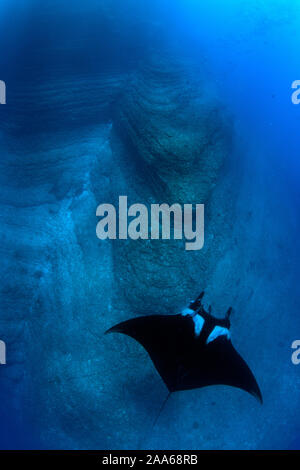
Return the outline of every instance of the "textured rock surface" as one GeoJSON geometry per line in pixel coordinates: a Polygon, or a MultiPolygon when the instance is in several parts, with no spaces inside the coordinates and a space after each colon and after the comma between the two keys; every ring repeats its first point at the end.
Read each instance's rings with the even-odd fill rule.
{"type": "MultiPolygon", "coordinates": [[[[121,155],[121,174],[115,184],[118,194],[128,194],[130,202],[181,203],[207,203],[219,175],[219,171],[230,152],[233,132],[231,121],[219,102],[216,92],[205,77],[205,72],[191,62],[181,62],[163,53],[158,56],[153,54],[133,77],[116,111],[115,126],[124,146],[116,150],[117,155],[121,155]],[[119,184],[124,178],[123,187],[119,184]]],[[[129,241],[116,244],[115,257],[116,274],[122,289],[135,313],[177,309],[187,300],[187,295],[194,295],[205,283],[205,263],[199,259],[199,253],[185,251],[184,244],[178,241],[129,241]]]]}
{"type": "Polygon", "coordinates": [[[210,193],[216,182],[220,168],[230,149],[232,134],[231,123],[222,106],[213,87],[205,77],[205,72],[191,63],[181,61],[162,53],[159,55],[153,54],[132,79],[121,102],[116,122],[117,128],[130,145],[131,158],[136,158],[142,167],[148,168],[154,184],[158,187],[158,197],[168,197],[179,203],[187,203],[206,202],[210,193]]]}
{"type": "MultiPolygon", "coordinates": [[[[44,139],[37,135],[6,141],[7,156],[1,166],[1,222],[0,226],[1,248],[5,254],[5,262],[1,264],[1,317],[0,322],[1,336],[7,343],[9,367],[0,370],[4,390],[13,390],[13,394],[6,395],[5,405],[9,405],[10,420],[16,419],[18,427],[38,426],[38,443],[42,434],[49,447],[54,437],[49,431],[48,423],[52,422],[61,437],[67,441],[70,437],[63,436],[66,421],[76,419],[70,415],[71,397],[69,404],[64,404],[53,421],[62,390],[70,383],[76,388],[76,378],[83,376],[98,377],[99,371],[98,359],[102,357],[105,363],[105,354],[96,347],[103,332],[103,326],[98,323],[103,311],[109,312],[111,281],[111,260],[110,247],[106,244],[99,245],[95,236],[95,207],[94,186],[101,186],[102,194],[108,193],[110,151],[108,142],[109,126],[81,128],[81,134],[64,132],[44,135],[44,139]],[[93,355],[89,350],[93,343],[93,355]]],[[[20,445],[30,445],[20,431],[20,445]]],[[[99,403],[103,400],[98,395],[99,403]]]]}
{"type": "Polygon", "coordinates": [[[54,76],[17,84],[10,87],[9,104],[5,119],[2,123],[1,127],[15,135],[27,133],[46,132],[63,129],[91,125],[96,122],[100,124],[109,120],[112,114],[112,108],[119,99],[127,79],[127,73],[108,67],[100,73],[83,75],[77,74],[61,77],[59,72],[54,76]]]}

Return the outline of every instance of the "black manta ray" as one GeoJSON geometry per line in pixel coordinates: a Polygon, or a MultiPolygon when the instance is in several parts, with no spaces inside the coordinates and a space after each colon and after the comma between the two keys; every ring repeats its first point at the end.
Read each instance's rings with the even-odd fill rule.
{"type": "Polygon", "coordinates": [[[109,329],[106,333],[122,333],[133,338],[141,344],[148,353],[170,393],[178,391],[204,387],[212,385],[226,385],[239,388],[253,395],[262,403],[262,395],[255,378],[249,367],[233,346],[230,337],[230,315],[232,310],[230,307],[223,319],[217,319],[211,315],[211,307],[206,312],[201,302],[204,292],[202,292],[195,301],[191,302],[188,308],[184,309],[181,314],[171,315],[154,315],[135,318],[121,323],[109,329]]]}

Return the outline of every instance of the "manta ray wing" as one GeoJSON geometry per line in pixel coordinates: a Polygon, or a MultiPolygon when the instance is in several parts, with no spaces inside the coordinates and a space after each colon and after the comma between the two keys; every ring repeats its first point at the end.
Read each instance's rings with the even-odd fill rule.
{"type": "Polygon", "coordinates": [[[106,333],[122,333],[131,337],[140,343],[148,353],[162,379],[168,388],[170,392],[199,388],[211,385],[227,385],[239,388],[253,395],[262,402],[262,396],[260,390],[253,374],[246,363],[234,348],[230,340],[223,336],[219,337],[208,344],[194,334],[194,324],[191,318],[180,315],[151,315],[153,316],[140,317],[129,320],[119,324],[110,329],[106,333]]]}
{"type": "Polygon", "coordinates": [[[182,357],[185,357],[188,347],[188,342],[193,336],[193,322],[189,319],[185,318],[180,315],[154,315],[135,318],[121,323],[108,330],[106,333],[121,333],[131,337],[141,344],[148,353],[162,379],[170,391],[175,391],[178,381],[178,370],[181,370],[182,364],[182,357]]]}
{"type": "Polygon", "coordinates": [[[183,370],[186,370],[179,379],[177,390],[184,390],[203,387],[213,385],[227,385],[241,389],[249,393],[255,397],[262,403],[262,395],[256,380],[251,370],[245,361],[235,349],[231,341],[224,336],[221,336],[205,346],[195,344],[190,356],[188,363],[184,364],[183,370]]]}

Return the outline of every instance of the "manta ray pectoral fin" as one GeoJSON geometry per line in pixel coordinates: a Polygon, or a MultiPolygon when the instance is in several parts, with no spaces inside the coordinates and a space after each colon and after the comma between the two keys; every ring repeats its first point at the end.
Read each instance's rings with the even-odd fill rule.
{"type": "Polygon", "coordinates": [[[198,314],[194,316],[201,322],[198,326],[192,321],[194,317],[179,315],[152,315],[134,318],[118,324],[109,329],[106,333],[122,333],[134,339],[146,350],[156,369],[170,392],[187,390],[214,385],[225,385],[241,389],[253,395],[262,402],[262,395],[255,378],[248,365],[235,349],[229,339],[229,329],[216,324],[206,341],[209,345],[205,347],[205,339],[196,336],[197,328],[200,328],[204,318],[198,314]]]}
{"type": "Polygon", "coordinates": [[[231,335],[229,330],[227,328],[223,327],[216,325],[213,330],[208,337],[206,341],[206,344],[208,344],[216,339],[221,336],[226,336],[228,340],[229,338],[230,340],[231,335]]]}

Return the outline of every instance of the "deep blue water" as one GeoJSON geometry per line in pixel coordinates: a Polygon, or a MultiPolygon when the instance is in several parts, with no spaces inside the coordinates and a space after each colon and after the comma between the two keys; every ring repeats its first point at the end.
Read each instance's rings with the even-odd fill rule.
{"type": "Polygon", "coordinates": [[[299,149],[300,105],[293,105],[291,83],[300,78],[299,36],[300,26],[300,4],[295,0],[264,1],[212,0],[207,5],[197,0],[98,0],[74,1],[2,0],[0,8],[0,79],[7,83],[7,104],[0,107],[1,191],[0,229],[2,254],[0,338],[7,343],[7,365],[0,367],[0,448],[105,448],[226,449],[282,449],[300,448],[300,367],[291,363],[291,342],[300,338],[299,297],[299,149]],[[262,408],[241,392],[224,387],[177,394],[172,398],[154,430],[149,430],[166,391],[146,355],[130,340],[103,339],[103,332],[114,323],[153,309],[179,310],[202,287],[217,312],[232,304],[236,312],[232,320],[233,340],[255,372],[265,397],[262,408]],[[135,244],[100,242],[95,236],[97,205],[116,200],[119,194],[127,194],[133,202],[165,201],[164,182],[173,198],[204,196],[207,209],[205,250],[201,253],[184,253],[176,247],[168,266],[163,248],[149,249],[135,244]],[[171,156],[180,146],[181,132],[191,141],[195,117],[202,123],[201,131],[213,149],[207,156],[203,181],[196,182],[188,171],[176,182],[167,161],[161,164],[157,155],[156,134],[171,156]],[[224,158],[213,185],[215,164],[220,153],[224,158]],[[172,115],[164,102],[180,111],[172,115]],[[186,286],[186,298],[179,288],[186,286]],[[181,74],[172,74],[178,65],[181,74]],[[165,131],[169,119],[171,132],[165,131]]]}

